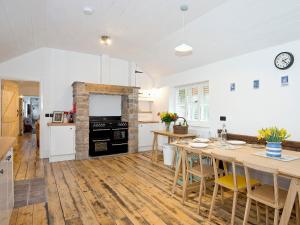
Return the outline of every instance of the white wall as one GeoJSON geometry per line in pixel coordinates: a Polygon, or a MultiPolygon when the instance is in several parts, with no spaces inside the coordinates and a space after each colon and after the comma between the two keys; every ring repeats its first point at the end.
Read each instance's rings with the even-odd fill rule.
{"type": "Polygon", "coordinates": [[[10,79],[36,81],[40,81],[41,103],[41,141],[40,146],[42,158],[48,157],[49,144],[47,123],[49,119],[44,117],[45,113],[50,113],[55,110],[68,111],[72,109],[72,89],[71,84],[75,81],[80,81],[94,83],[104,83],[113,84],[130,85],[130,71],[129,67],[130,63],[124,60],[111,58],[106,55],[102,61],[102,56],[96,55],[84,54],[80,53],[47,48],[41,48],[0,64],[0,79],[10,79]],[[108,77],[110,81],[102,82],[104,76],[108,77]],[[104,63],[109,61],[109,64],[104,63]]]}
{"type": "Polygon", "coordinates": [[[209,128],[198,127],[193,129],[197,132],[203,135],[207,135],[209,130],[216,131],[216,129],[222,127],[218,117],[221,115],[227,116],[227,127],[230,133],[235,133],[253,135],[257,135],[257,130],[263,127],[273,126],[284,127],[292,134],[291,140],[300,141],[300,105],[298,104],[300,97],[300,93],[299,89],[300,85],[300,41],[295,41],[278,46],[258,51],[212,64],[162,78],[160,87],[163,87],[165,94],[160,97],[162,100],[158,107],[169,105],[169,110],[173,112],[174,94],[174,87],[182,85],[195,83],[208,80],[210,88],[210,119],[209,128]],[[293,66],[287,70],[283,71],[274,67],[274,57],[282,51],[288,51],[294,54],[295,61],[293,66]],[[288,87],[281,87],[280,78],[284,75],[288,75],[290,83],[288,87]],[[254,79],[259,79],[261,87],[257,90],[254,90],[252,85],[254,79]],[[236,82],[236,92],[229,92],[229,86],[231,82],[236,82]]]}
{"type": "Polygon", "coordinates": [[[105,95],[95,94],[89,96],[89,115],[92,116],[121,116],[121,96],[115,95],[105,95]]]}

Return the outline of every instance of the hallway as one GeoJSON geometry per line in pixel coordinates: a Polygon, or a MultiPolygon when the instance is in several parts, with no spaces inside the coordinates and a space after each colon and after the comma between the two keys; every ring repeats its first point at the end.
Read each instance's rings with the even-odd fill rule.
{"type": "Polygon", "coordinates": [[[34,134],[29,134],[27,133],[22,136],[19,136],[16,148],[14,150],[14,177],[15,181],[20,180],[38,178],[44,178],[45,174],[44,167],[45,169],[45,164],[49,160],[46,160],[40,159],[39,154],[39,150],[36,146],[36,135],[34,134]]]}

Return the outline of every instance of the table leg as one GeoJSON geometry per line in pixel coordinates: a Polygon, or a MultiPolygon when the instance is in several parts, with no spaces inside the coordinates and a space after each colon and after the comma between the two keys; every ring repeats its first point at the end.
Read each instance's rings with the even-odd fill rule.
{"type": "MultiPolygon", "coordinates": [[[[173,161],[172,168],[175,168],[176,162],[176,153],[178,148],[176,146],[176,149],[173,156],[173,161]]],[[[181,138],[176,138],[176,142],[178,142],[180,139],[181,138]]],[[[172,140],[173,142],[173,139],[172,140]]]]}
{"type": "Polygon", "coordinates": [[[156,145],[157,141],[157,134],[154,134],[153,138],[152,149],[152,161],[157,162],[157,143],[156,145]]]}
{"type": "Polygon", "coordinates": [[[288,225],[290,217],[297,195],[300,196],[300,179],[293,178],[291,181],[288,193],[283,210],[283,212],[280,221],[280,225],[288,225]]]}
{"type": "Polygon", "coordinates": [[[176,167],[174,179],[173,183],[172,192],[172,196],[175,192],[175,190],[177,182],[179,175],[180,167],[182,163],[182,151],[183,150],[179,149],[179,155],[178,162],[176,167]]]}
{"type": "MultiPolygon", "coordinates": [[[[181,152],[182,156],[182,187],[186,187],[187,183],[186,185],[186,178],[185,180],[186,176],[186,153],[183,149],[181,150],[182,154],[181,152]]],[[[184,203],[185,199],[185,194],[186,194],[184,190],[182,192],[182,203],[184,203]]]]}

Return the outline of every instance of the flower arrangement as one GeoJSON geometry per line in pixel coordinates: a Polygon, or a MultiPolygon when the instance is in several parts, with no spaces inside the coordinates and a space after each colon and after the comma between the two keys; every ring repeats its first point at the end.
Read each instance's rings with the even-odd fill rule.
{"type": "Polygon", "coordinates": [[[178,119],[178,115],[176,113],[166,112],[165,112],[158,113],[158,116],[160,116],[161,121],[166,123],[170,123],[176,121],[178,119]]]}
{"type": "Polygon", "coordinates": [[[259,133],[258,140],[259,140],[263,139],[267,141],[266,148],[266,155],[269,157],[281,157],[282,149],[282,142],[284,141],[292,135],[288,134],[286,130],[282,128],[283,129],[279,129],[276,127],[272,127],[270,128],[262,129],[257,132],[259,133]]]}
{"type": "Polygon", "coordinates": [[[284,141],[291,136],[291,135],[287,133],[286,129],[282,128],[283,129],[279,129],[276,127],[272,127],[270,128],[262,129],[258,131],[259,135],[258,136],[258,140],[260,140],[264,139],[268,142],[282,142],[284,141]]]}
{"type": "Polygon", "coordinates": [[[157,114],[159,115],[157,116],[160,116],[161,121],[164,122],[166,126],[166,130],[169,131],[171,122],[175,122],[178,118],[178,115],[176,113],[166,112],[161,112],[157,114]]]}

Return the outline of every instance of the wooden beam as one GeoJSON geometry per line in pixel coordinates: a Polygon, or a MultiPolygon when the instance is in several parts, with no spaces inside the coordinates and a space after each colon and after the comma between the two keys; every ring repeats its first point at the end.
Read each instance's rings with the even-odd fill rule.
{"type": "MultiPolygon", "coordinates": [[[[127,86],[109,85],[101,84],[85,83],[85,88],[88,93],[102,94],[119,95],[128,95],[136,92],[138,92],[134,90],[140,89],[139,87],[127,86]]],[[[72,83],[73,87],[75,83],[84,83],[82,82],[77,81],[72,83]]]]}

